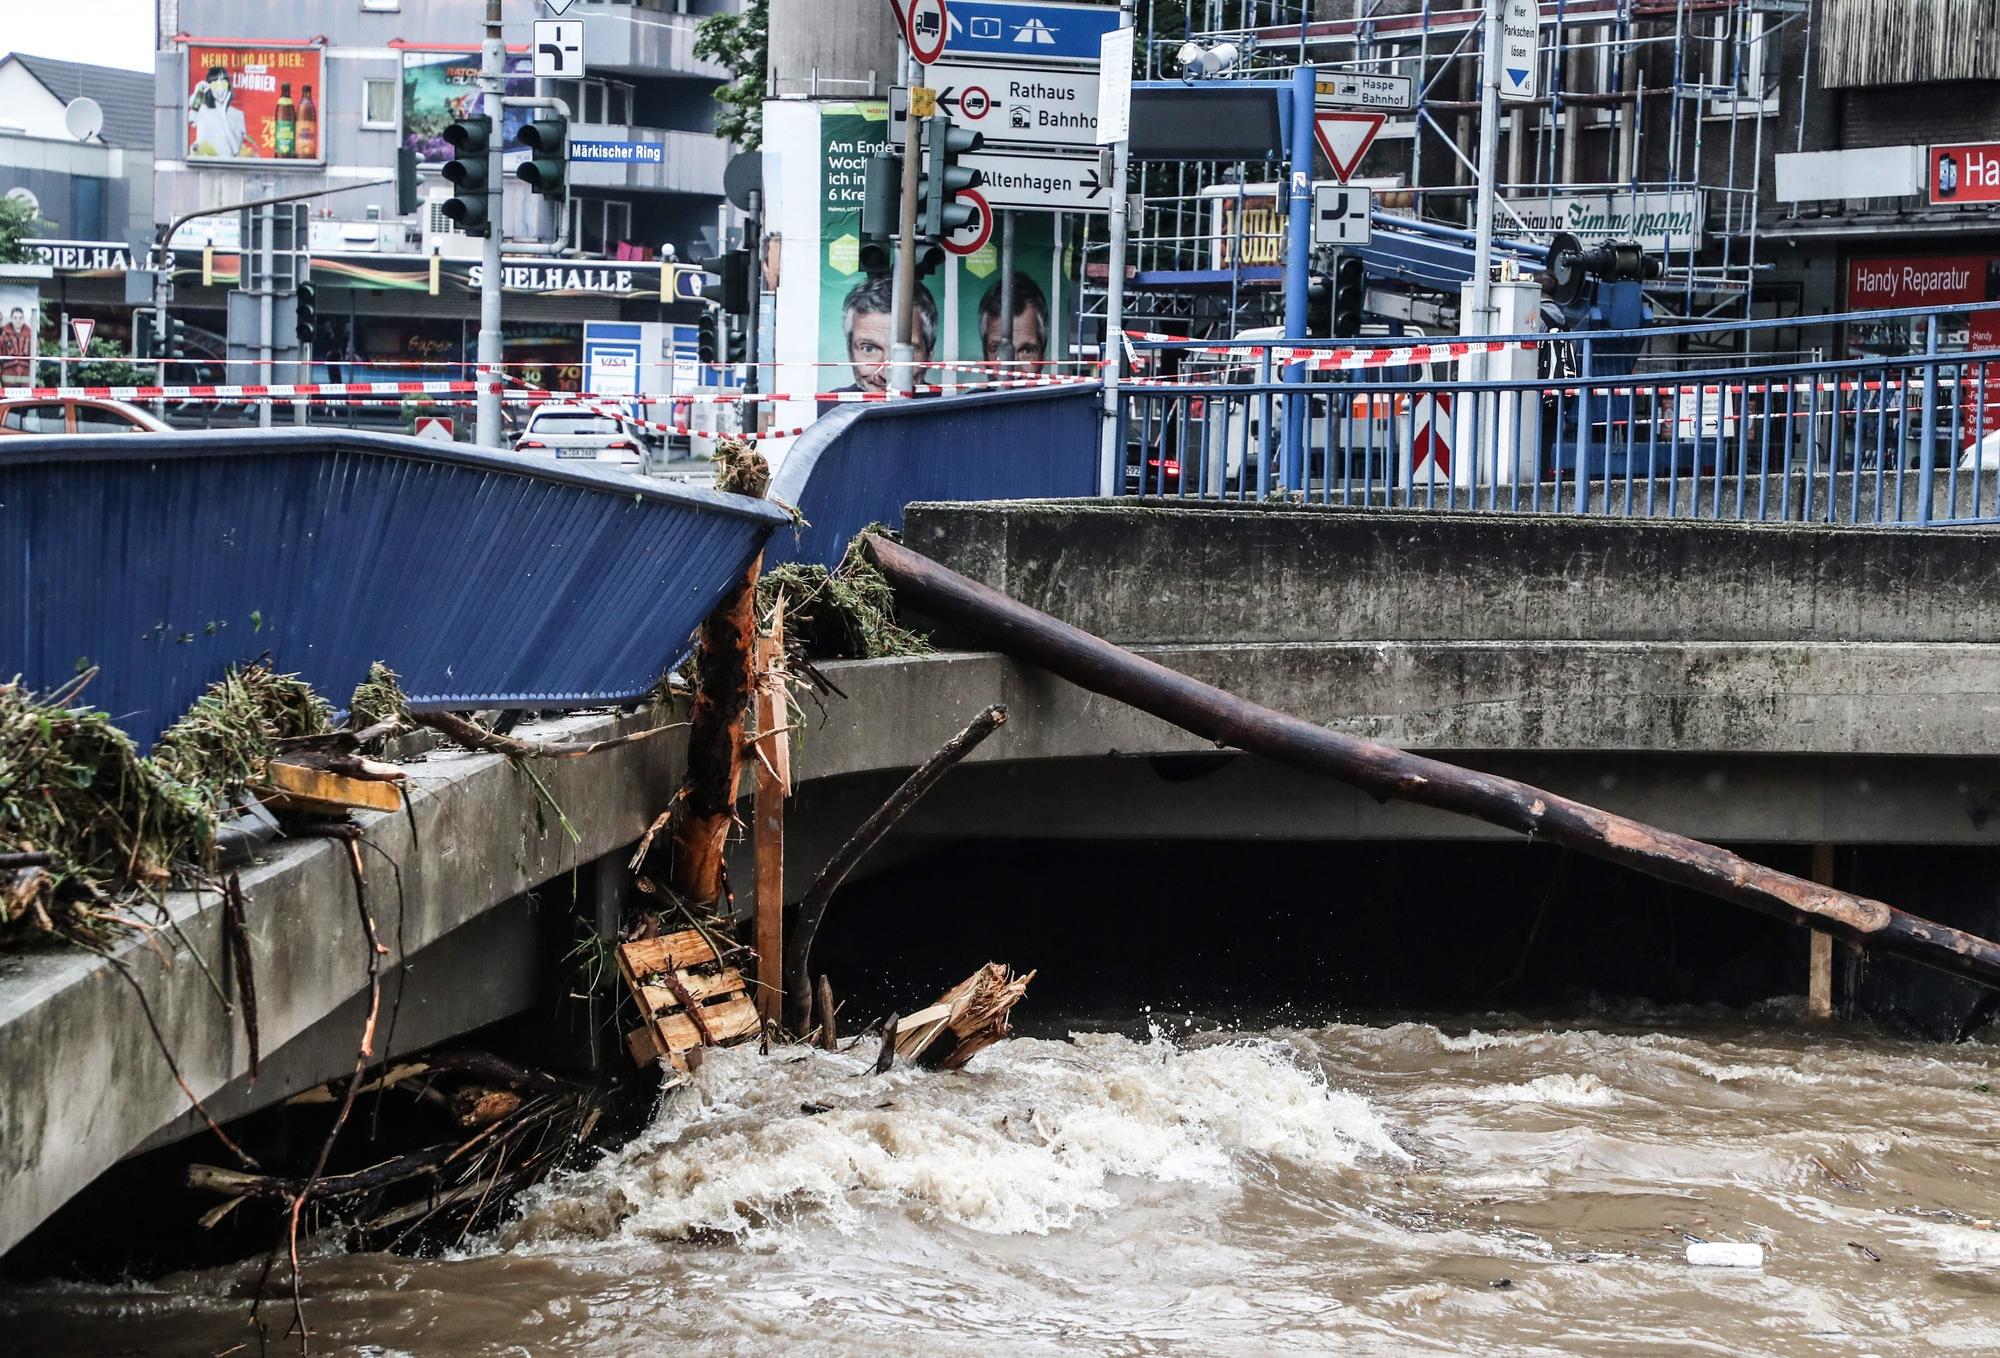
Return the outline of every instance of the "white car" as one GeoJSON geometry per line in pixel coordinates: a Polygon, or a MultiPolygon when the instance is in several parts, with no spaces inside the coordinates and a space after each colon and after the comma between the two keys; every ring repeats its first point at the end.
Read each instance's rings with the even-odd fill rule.
{"type": "Polygon", "coordinates": [[[559,460],[588,460],[599,466],[612,466],[636,471],[644,468],[647,450],[636,427],[584,405],[552,402],[533,409],[514,449],[519,452],[552,454],[559,460]]]}

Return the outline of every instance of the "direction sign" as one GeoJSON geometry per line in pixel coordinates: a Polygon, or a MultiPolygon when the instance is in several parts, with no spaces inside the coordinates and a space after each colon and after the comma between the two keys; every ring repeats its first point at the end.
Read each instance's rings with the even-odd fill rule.
{"type": "Polygon", "coordinates": [[[986,63],[964,63],[946,60],[927,67],[925,81],[938,89],[938,102],[954,125],[982,133],[989,144],[1007,143],[1048,147],[1090,147],[1096,144],[1098,82],[1097,72],[1073,68],[1032,68],[986,63]]]}
{"type": "Polygon", "coordinates": [[[536,19],[533,26],[534,46],[534,75],[539,78],[555,78],[576,79],[585,74],[582,44],[582,20],[536,19]]]}
{"type": "Polygon", "coordinates": [[[1379,112],[1316,112],[1314,116],[1314,134],[1317,144],[1332,166],[1336,177],[1344,184],[1350,178],[1385,121],[1386,115],[1379,112]]]}
{"type": "Polygon", "coordinates": [[[1317,80],[1315,84],[1316,105],[1322,107],[1353,107],[1408,111],[1414,108],[1414,79],[1406,76],[1334,73],[1317,80]]]}
{"type": "Polygon", "coordinates": [[[971,215],[963,226],[947,235],[942,244],[947,251],[962,256],[974,254],[988,243],[993,232],[994,212],[981,191],[976,189],[962,189],[954,195],[955,201],[972,209],[971,215]]]}
{"type": "Polygon", "coordinates": [[[1116,5],[1090,4],[1034,3],[1023,0],[952,0],[944,52],[945,56],[977,60],[1018,60],[1097,63],[1103,34],[1119,28],[1119,11],[1116,5]]]}
{"type": "Polygon", "coordinates": [[[1110,210],[1111,190],[1101,174],[1099,157],[1078,158],[1010,150],[991,150],[961,154],[959,164],[982,172],[980,191],[986,203],[996,210],[1102,213],[1110,210]]]}
{"type": "Polygon", "coordinates": [[[1314,201],[1312,243],[1316,245],[1344,246],[1366,244],[1372,237],[1372,191],[1364,187],[1320,184],[1314,187],[1314,201]]]}
{"type": "Polygon", "coordinates": [[[931,64],[943,54],[950,17],[947,12],[945,0],[903,0],[898,9],[902,17],[905,40],[914,58],[921,64],[931,64]]]}
{"type": "Polygon", "coordinates": [[[1539,0],[1504,0],[1499,87],[1500,98],[1514,100],[1533,100],[1538,98],[1538,58],[1540,14],[1539,0]]]}
{"type": "Polygon", "coordinates": [[[90,343],[98,321],[94,319],[77,317],[70,320],[71,327],[74,335],[76,351],[79,356],[87,356],[90,343]]]}

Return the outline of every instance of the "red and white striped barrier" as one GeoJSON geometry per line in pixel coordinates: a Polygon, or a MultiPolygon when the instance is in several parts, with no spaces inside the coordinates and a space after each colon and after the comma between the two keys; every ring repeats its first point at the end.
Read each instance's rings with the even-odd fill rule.
{"type": "Polygon", "coordinates": [[[9,399],[109,399],[125,401],[156,400],[220,400],[271,399],[282,400],[364,396],[385,397],[478,392],[482,387],[475,381],[423,380],[419,381],[264,385],[254,384],[228,385],[84,386],[29,388],[6,393],[9,399]]]}
{"type": "MultiPolygon", "coordinates": [[[[1415,344],[1352,346],[1335,348],[1301,346],[1285,341],[1256,341],[1189,345],[1176,351],[1246,363],[1269,353],[1274,363],[1304,363],[1316,370],[1346,370],[1460,361],[1471,355],[1534,349],[1535,341],[1440,341],[1415,344]]],[[[1125,330],[1128,339],[1150,342],[1184,343],[1185,337],[1125,330]]]]}

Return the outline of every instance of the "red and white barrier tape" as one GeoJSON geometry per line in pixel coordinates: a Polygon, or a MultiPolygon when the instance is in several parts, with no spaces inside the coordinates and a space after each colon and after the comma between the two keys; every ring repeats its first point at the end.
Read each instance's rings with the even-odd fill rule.
{"type": "MultiPolygon", "coordinates": [[[[1536,348],[1534,341],[1440,341],[1415,344],[1352,346],[1334,348],[1302,346],[1283,341],[1247,341],[1224,344],[1193,344],[1176,352],[1244,362],[1269,354],[1274,362],[1306,364],[1316,370],[1345,370],[1459,361],[1471,355],[1536,348]]],[[[1126,338],[1149,342],[1184,342],[1186,338],[1150,332],[1124,331],[1126,338]]]]}
{"type": "Polygon", "coordinates": [[[6,393],[9,399],[55,400],[60,399],[177,400],[299,399],[344,396],[398,396],[478,392],[480,384],[473,381],[426,381],[268,385],[71,386],[22,389],[6,393]]]}

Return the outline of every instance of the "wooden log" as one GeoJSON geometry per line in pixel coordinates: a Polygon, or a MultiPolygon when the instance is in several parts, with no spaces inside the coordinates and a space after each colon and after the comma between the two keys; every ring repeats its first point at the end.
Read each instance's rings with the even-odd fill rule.
{"type": "Polygon", "coordinates": [[[755,706],[758,738],[753,815],[754,837],[754,929],[758,1008],[765,1024],[776,1026],[782,1018],[782,991],[785,804],[789,791],[788,715],[785,700],[783,620],[781,596],[771,634],[758,637],[756,648],[757,689],[755,706]]]}
{"type": "Polygon", "coordinates": [[[466,749],[525,758],[575,758],[648,740],[670,730],[679,729],[679,724],[670,724],[588,742],[531,742],[490,731],[469,720],[448,712],[423,712],[412,714],[412,721],[438,731],[466,749]]]}
{"type": "MultiPolygon", "coordinates": [[[[1833,938],[1823,931],[1815,929],[1810,936],[1808,983],[1808,1014],[1815,1020],[1830,1020],[1833,1012],[1833,938]]],[[[1833,886],[1834,852],[1831,843],[1815,843],[1812,848],[1811,868],[1813,880],[1824,886],[1833,886]]]]}
{"type": "Polygon", "coordinates": [[[996,648],[1096,693],[1121,701],[1225,747],[1233,747],[1350,784],[1380,799],[1408,801],[1465,816],[1566,847],[1779,919],[2000,988],[2000,944],[1888,906],[1759,865],[1725,850],[1525,784],[1332,731],[1300,718],[1273,711],[1145,659],[998,593],[884,537],[865,536],[862,550],[911,607],[982,637],[996,648]]]}
{"type": "Polygon", "coordinates": [[[275,758],[266,764],[265,779],[276,792],[263,796],[265,803],[278,809],[341,814],[351,808],[385,811],[398,811],[403,805],[403,792],[395,781],[357,777],[327,769],[275,758]]]}
{"type": "Polygon", "coordinates": [[[830,900],[847,875],[920,798],[952,767],[1007,721],[1006,708],[996,705],[986,709],[943,745],[891,794],[833,854],[799,902],[793,933],[788,941],[783,973],[788,1027],[795,1032],[804,1032],[808,1024],[811,999],[808,982],[811,947],[830,900]]]}
{"type": "Polygon", "coordinates": [[[820,1046],[827,1051],[838,1051],[837,1025],[837,1008],[829,978],[822,974],[818,979],[815,995],[816,1022],[819,1033],[820,1046]]]}

